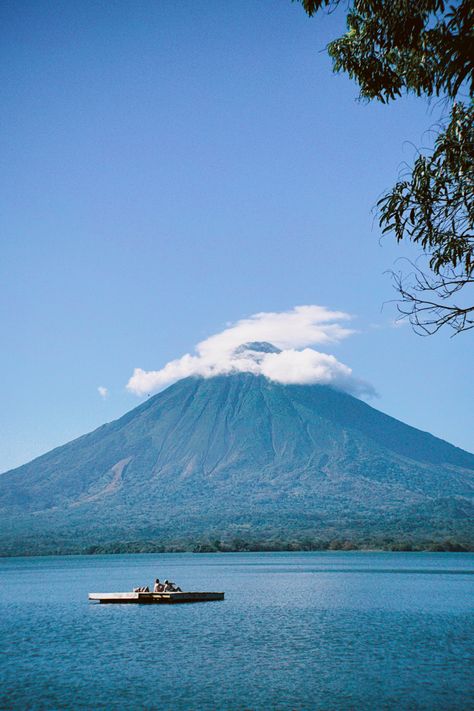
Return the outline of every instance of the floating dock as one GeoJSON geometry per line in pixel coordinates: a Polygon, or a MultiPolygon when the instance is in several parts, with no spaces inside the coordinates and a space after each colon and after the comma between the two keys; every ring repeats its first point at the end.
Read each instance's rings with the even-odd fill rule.
{"type": "Polygon", "coordinates": [[[114,592],[112,593],[89,593],[88,597],[90,601],[97,602],[101,604],[121,604],[125,603],[146,604],[165,604],[188,603],[222,600],[224,599],[224,592],[162,592],[158,593],[150,592],[114,592]]]}

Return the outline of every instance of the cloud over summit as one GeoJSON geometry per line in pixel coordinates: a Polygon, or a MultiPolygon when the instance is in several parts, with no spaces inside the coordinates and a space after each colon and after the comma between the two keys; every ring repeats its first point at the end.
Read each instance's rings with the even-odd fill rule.
{"type": "Polygon", "coordinates": [[[273,381],[285,384],[322,384],[333,385],[352,393],[373,392],[371,387],[353,376],[351,368],[337,360],[334,356],[314,350],[308,346],[335,344],[355,332],[342,324],[351,318],[348,314],[316,305],[298,306],[285,312],[263,312],[238,321],[224,330],[197,344],[194,355],[186,354],[180,358],[169,362],[159,370],[148,372],[136,367],[127,385],[128,390],[139,395],[157,391],[180,379],[190,376],[212,377],[218,375],[245,372],[263,375],[273,381]]]}

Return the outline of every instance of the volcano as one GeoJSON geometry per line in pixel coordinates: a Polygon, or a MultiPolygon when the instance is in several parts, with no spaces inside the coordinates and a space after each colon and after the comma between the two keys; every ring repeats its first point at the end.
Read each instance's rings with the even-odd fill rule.
{"type": "MultiPolygon", "coordinates": [[[[0,550],[4,553],[80,552],[96,544],[145,541],[187,542],[210,538],[246,537],[254,540],[302,538],[368,540],[391,540],[399,537],[437,540],[452,536],[472,546],[473,526],[474,455],[394,419],[350,395],[324,385],[282,385],[248,372],[205,378],[193,377],[180,380],[117,420],[0,476],[0,550]]],[[[263,344],[252,344],[257,354],[263,344]]]]}

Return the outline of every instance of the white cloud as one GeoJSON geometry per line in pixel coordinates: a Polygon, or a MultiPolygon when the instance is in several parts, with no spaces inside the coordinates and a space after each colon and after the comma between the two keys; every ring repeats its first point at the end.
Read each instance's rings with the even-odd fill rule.
{"type": "Polygon", "coordinates": [[[318,383],[330,384],[335,381],[339,381],[353,377],[349,367],[339,362],[334,356],[321,353],[310,348],[299,351],[293,349],[284,351],[278,354],[269,354],[263,361],[261,370],[262,374],[272,380],[283,383],[303,384],[318,383]]]}
{"type": "Polygon", "coordinates": [[[310,305],[296,307],[290,311],[257,313],[249,318],[241,320],[215,335],[198,344],[196,349],[201,357],[214,356],[230,352],[243,343],[255,341],[262,341],[269,342],[282,349],[293,348],[300,348],[313,344],[324,344],[337,342],[353,333],[353,331],[340,325],[337,321],[346,321],[350,319],[349,315],[343,312],[331,311],[322,306],[310,305]]]}
{"type": "Polygon", "coordinates": [[[146,371],[136,367],[127,385],[128,390],[139,395],[157,391],[178,380],[190,376],[208,377],[238,372],[249,372],[263,375],[273,381],[288,384],[329,384],[354,393],[371,392],[371,388],[354,377],[350,368],[331,355],[325,354],[308,347],[317,344],[325,345],[338,342],[355,332],[340,323],[350,320],[350,316],[343,312],[331,311],[319,305],[298,306],[291,310],[283,312],[259,313],[230,325],[224,330],[197,344],[196,355],[185,354],[182,358],[168,362],[161,370],[146,371]],[[249,348],[242,349],[238,347],[253,342],[267,342],[277,347],[281,352],[256,352],[249,348]]]}
{"type": "Polygon", "coordinates": [[[108,395],[108,390],[107,388],[103,386],[99,386],[97,389],[100,396],[105,399],[108,395]]]}

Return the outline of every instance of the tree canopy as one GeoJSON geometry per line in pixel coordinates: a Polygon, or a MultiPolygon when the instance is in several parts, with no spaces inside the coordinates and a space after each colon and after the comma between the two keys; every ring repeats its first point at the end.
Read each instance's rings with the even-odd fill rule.
{"type": "MultiPolygon", "coordinates": [[[[425,259],[424,264],[414,263],[411,274],[392,273],[400,298],[399,308],[419,333],[430,334],[447,324],[457,333],[474,327],[474,13],[474,4],[468,0],[448,4],[440,0],[354,0],[346,6],[347,33],[328,44],[335,72],[345,72],[359,84],[361,98],[389,103],[406,93],[429,97],[440,97],[443,114],[436,128],[437,134],[432,151],[419,152],[413,166],[377,203],[379,220],[383,233],[393,233],[398,241],[408,239],[420,246],[425,259]]],[[[299,0],[310,17],[323,10],[331,11],[341,4],[339,0],[299,0]]]]}

